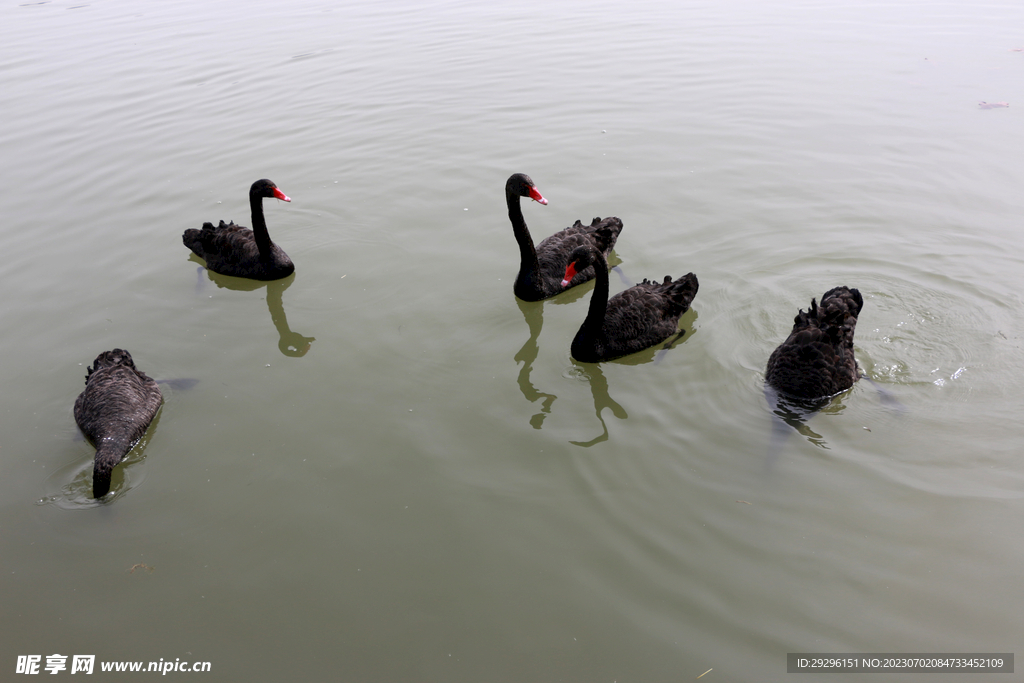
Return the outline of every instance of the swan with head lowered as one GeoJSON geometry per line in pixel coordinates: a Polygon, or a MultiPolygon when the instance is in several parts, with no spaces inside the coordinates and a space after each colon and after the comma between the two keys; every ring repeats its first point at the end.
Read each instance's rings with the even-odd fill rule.
{"type": "Polygon", "coordinates": [[[114,349],[100,354],[88,370],[86,377],[86,388],[76,399],[74,410],[75,420],[82,432],[96,448],[93,476],[93,492],[96,499],[109,493],[112,469],[120,463],[145,433],[162,403],[162,395],[156,381],[137,369],[129,352],[121,349],[114,349]]]}
{"type": "Polygon", "coordinates": [[[189,229],[183,233],[183,243],[205,261],[209,269],[220,274],[258,280],[274,280],[286,277],[294,271],[294,265],[286,253],[270,239],[264,215],[262,203],[263,198],[275,198],[288,202],[292,201],[269,179],[261,179],[252,184],[249,194],[252,223],[252,229],[232,223],[225,224],[222,220],[216,228],[211,222],[204,223],[201,230],[189,229]]]}
{"type": "MultiPolygon", "coordinates": [[[[554,296],[564,290],[562,279],[571,254],[574,249],[585,244],[593,245],[607,258],[614,246],[623,225],[618,217],[594,218],[591,225],[585,227],[578,219],[575,224],[548,237],[535,246],[524,219],[520,201],[520,197],[528,197],[542,204],[548,204],[528,175],[515,173],[506,182],[506,197],[509,217],[520,251],[520,269],[514,284],[514,294],[525,301],[538,301],[554,296]]],[[[573,276],[568,287],[579,285],[594,278],[595,272],[593,266],[582,269],[573,276]]]]}
{"type": "Polygon", "coordinates": [[[584,245],[572,250],[562,283],[568,287],[574,276],[583,269],[594,266],[596,274],[596,282],[587,316],[571,345],[571,356],[581,362],[597,362],[615,359],[640,351],[664,340],[677,333],[678,320],[689,308],[698,290],[698,279],[692,272],[675,280],[667,275],[662,283],[645,280],[609,299],[609,279],[605,256],[592,245],[584,245]]]}
{"type": "Polygon", "coordinates": [[[853,349],[854,334],[858,316],[863,306],[863,299],[859,290],[841,286],[827,291],[822,297],[820,305],[813,299],[810,309],[806,312],[801,309],[795,318],[793,328],[789,336],[771,355],[767,363],[766,382],[783,394],[802,399],[824,398],[849,389],[860,377],[853,349]]]}

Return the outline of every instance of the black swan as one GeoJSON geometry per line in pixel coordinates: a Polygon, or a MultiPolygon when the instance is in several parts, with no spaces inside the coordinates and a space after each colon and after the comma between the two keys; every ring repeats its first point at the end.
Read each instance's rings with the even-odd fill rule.
{"type": "Polygon", "coordinates": [[[86,388],[77,398],[74,408],[75,419],[80,429],[96,448],[93,476],[93,491],[95,499],[103,496],[109,492],[112,471],[143,436],[162,403],[162,396],[156,381],[137,369],[128,351],[119,348],[99,354],[86,376],[86,388]]]}
{"type": "MultiPolygon", "coordinates": [[[[585,227],[578,219],[574,225],[548,237],[535,247],[523,216],[520,204],[520,197],[528,197],[543,204],[548,204],[527,174],[515,173],[506,182],[506,197],[509,216],[521,255],[521,266],[514,285],[514,294],[525,301],[538,301],[554,296],[565,289],[561,283],[565,269],[569,261],[569,254],[577,247],[587,244],[592,244],[607,257],[612,249],[623,226],[620,218],[610,217],[603,220],[594,217],[591,225],[585,227]]],[[[595,274],[592,267],[578,271],[568,286],[576,286],[594,278],[595,274]]]]}
{"type": "Polygon", "coordinates": [[[590,244],[575,248],[571,253],[562,284],[567,287],[577,273],[593,264],[596,270],[596,283],[587,316],[571,345],[571,357],[583,362],[599,362],[613,359],[640,351],[668,338],[676,332],[679,318],[689,307],[698,290],[698,279],[692,272],[674,281],[667,275],[662,283],[645,280],[609,299],[609,279],[605,256],[590,244]]]}
{"type": "Polygon", "coordinates": [[[794,320],[793,329],[789,336],[771,355],[767,363],[766,382],[782,393],[796,398],[807,399],[824,398],[849,389],[860,377],[853,351],[854,334],[858,316],[863,306],[863,299],[859,291],[842,286],[831,289],[824,294],[820,306],[813,298],[809,312],[800,311],[794,320]]]}
{"type": "Polygon", "coordinates": [[[294,271],[294,265],[286,253],[270,239],[263,213],[262,201],[263,197],[292,201],[269,179],[261,179],[252,184],[249,194],[253,230],[233,223],[225,224],[222,220],[216,228],[209,222],[204,223],[201,230],[189,229],[183,233],[183,243],[197,255],[205,260],[209,269],[220,274],[258,280],[274,280],[286,277],[294,271]]]}

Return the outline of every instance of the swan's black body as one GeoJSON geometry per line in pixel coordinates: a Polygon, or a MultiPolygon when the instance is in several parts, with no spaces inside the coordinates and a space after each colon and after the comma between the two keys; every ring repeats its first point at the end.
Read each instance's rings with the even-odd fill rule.
{"type": "Polygon", "coordinates": [[[828,397],[850,388],[860,376],[854,355],[853,344],[856,322],[864,302],[859,290],[843,286],[834,288],[824,294],[820,306],[813,298],[810,310],[806,312],[801,309],[795,318],[793,329],[789,336],[769,357],[766,372],[766,382],[777,390],[792,397],[807,399],[828,397]]]}
{"type": "Polygon", "coordinates": [[[294,266],[287,254],[270,239],[263,213],[262,201],[264,197],[291,201],[271,180],[263,179],[252,184],[249,194],[253,230],[232,222],[227,224],[222,221],[215,227],[211,222],[204,223],[201,230],[189,229],[183,233],[183,243],[200,257],[205,259],[209,269],[220,274],[259,280],[274,280],[286,277],[294,271],[294,266]]]}
{"type": "Polygon", "coordinates": [[[645,280],[609,299],[609,281],[605,257],[590,244],[577,248],[571,253],[565,275],[566,281],[576,272],[592,265],[596,270],[596,282],[587,317],[571,345],[571,353],[574,359],[585,362],[600,362],[620,357],[640,351],[668,338],[676,332],[680,316],[688,310],[698,290],[698,279],[692,272],[674,281],[667,275],[662,283],[645,280]]]}
{"type": "MultiPolygon", "coordinates": [[[[585,227],[578,219],[575,224],[543,240],[535,247],[523,216],[520,204],[520,197],[529,197],[544,204],[548,203],[536,189],[532,180],[524,174],[512,174],[506,184],[506,196],[509,216],[520,251],[521,259],[520,269],[514,285],[514,293],[521,299],[528,301],[539,301],[553,296],[564,290],[561,283],[570,255],[575,248],[587,244],[592,244],[607,258],[612,249],[623,226],[621,220],[615,217],[594,218],[591,225],[585,227]]],[[[581,284],[595,277],[594,268],[586,268],[577,273],[570,283],[569,287],[581,284]]]]}
{"type": "Polygon", "coordinates": [[[144,434],[162,404],[162,395],[156,382],[136,368],[130,354],[121,348],[99,354],[86,376],[86,388],[77,398],[74,408],[74,416],[80,429],[96,448],[93,478],[94,497],[99,498],[109,492],[112,469],[121,461],[144,434]]]}

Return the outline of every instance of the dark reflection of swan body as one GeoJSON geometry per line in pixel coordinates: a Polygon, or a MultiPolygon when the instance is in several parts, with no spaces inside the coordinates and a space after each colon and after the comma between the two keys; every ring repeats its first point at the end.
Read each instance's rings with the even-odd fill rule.
{"type": "Polygon", "coordinates": [[[614,416],[623,420],[629,417],[625,409],[610,397],[608,383],[599,365],[588,365],[584,367],[573,360],[574,365],[588,377],[593,397],[596,415],[602,426],[602,434],[588,441],[570,441],[571,444],[583,447],[589,447],[608,440],[609,436],[607,426],[603,418],[602,413],[605,408],[610,408],[614,416]]]}
{"type": "Polygon", "coordinates": [[[533,385],[530,379],[532,364],[536,359],[539,351],[538,340],[543,324],[543,303],[535,302],[526,302],[518,298],[517,303],[530,329],[530,337],[514,357],[514,361],[523,363],[518,378],[518,383],[523,394],[530,403],[542,400],[540,412],[531,417],[530,424],[536,429],[541,429],[545,418],[551,411],[552,404],[556,400],[557,396],[538,391],[533,385]]]}
{"type": "MultiPolygon", "coordinates": [[[[837,414],[843,411],[845,394],[814,399],[803,399],[787,396],[766,383],[764,390],[766,400],[774,416],[772,420],[772,433],[769,448],[768,463],[769,467],[777,460],[790,433],[790,428],[794,429],[811,443],[823,449],[830,449],[825,438],[811,429],[808,422],[816,413],[837,414]]],[[[862,375],[862,379],[874,387],[882,404],[898,414],[904,413],[907,409],[892,392],[866,375],[862,375]]]]}
{"type": "Polygon", "coordinates": [[[306,337],[290,330],[283,305],[283,293],[290,285],[294,278],[268,283],[267,288],[267,303],[273,323],[279,334],[279,349],[285,356],[298,357],[304,356],[310,349],[315,337],[306,337]]]}
{"type": "Polygon", "coordinates": [[[76,422],[83,433],[96,447],[93,475],[93,496],[99,498],[109,493],[112,470],[142,437],[162,404],[162,395],[155,381],[136,368],[130,354],[121,348],[99,354],[86,376],[86,388],[77,398],[74,408],[76,422]]]}
{"type": "MultiPolygon", "coordinates": [[[[279,348],[284,355],[294,357],[304,356],[310,349],[315,337],[307,337],[290,330],[283,304],[283,294],[295,280],[294,273],[288,277],[270,282],[224,277],[207,269],[208,278],[221,288],[239,291],[251,291],[266,286],[266,299],[273,323],[279,334],[279,348]]],[[[203,268],[199,267],[200,280],[199,291],[205,283],[201,278],[203,268]]],[[[192,259],[197,258],[191,254],[192,259]]]]}
{"type": "Polygon", "coordinates": [[[798,399],[782,394],[766,383],[764,391],[766,400],[775,417],[772,421],[772,431],[768,461],[769,467],[776,460],[789,433],[789,428],[794,429],[813,444],[824,449],[828,449],[827,443],[823,437],[812,430],[807,423],[808,418],[831,403],[833,397],[826,397],[822,399],[798,399]]]}

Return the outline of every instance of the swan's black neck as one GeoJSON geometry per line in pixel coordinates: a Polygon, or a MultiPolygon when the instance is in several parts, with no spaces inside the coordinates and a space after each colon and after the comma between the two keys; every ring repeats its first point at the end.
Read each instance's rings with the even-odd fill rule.
{"type": "Polygon", "coordinates": [[[539,265],[535,247],[522,214],[520,195],[507,188],[506,192],[509,218],[512,224],[515,237],[519,246],[521,258],[520,270],[515,283],[515,289],[517,294],[521,291],[540,291],[539,274],[539,265]]]}
{"type": "Polygon", "coordinates": [[[252,228],[256,244],[262,260],[267,261],[271,259],[272,255],[272,242],[270,238],[265,219],[262,202],[263,198],[260,194],[250,192],[250,201],[252,228]]]}
{"type": "Polygon", "coordinates": [[[93,480],[94,497],[99,498],[105,495],[109,491],[112,471],[120,462],[126,453],[130,450],[130,446],[125,439],[118,437],[104,437],[96,444],[97,448],[95,456],[93,480]]]}
{"type": "Polygon", "coordinates": [[[596,340],[601,336],[605,320],[609,295],[609,279],[607,262],[603,254],[598,249],[592,249],[593,262],[596,282],[590,303],[587,317],[581,328],[581,332],[596,340]]]}

